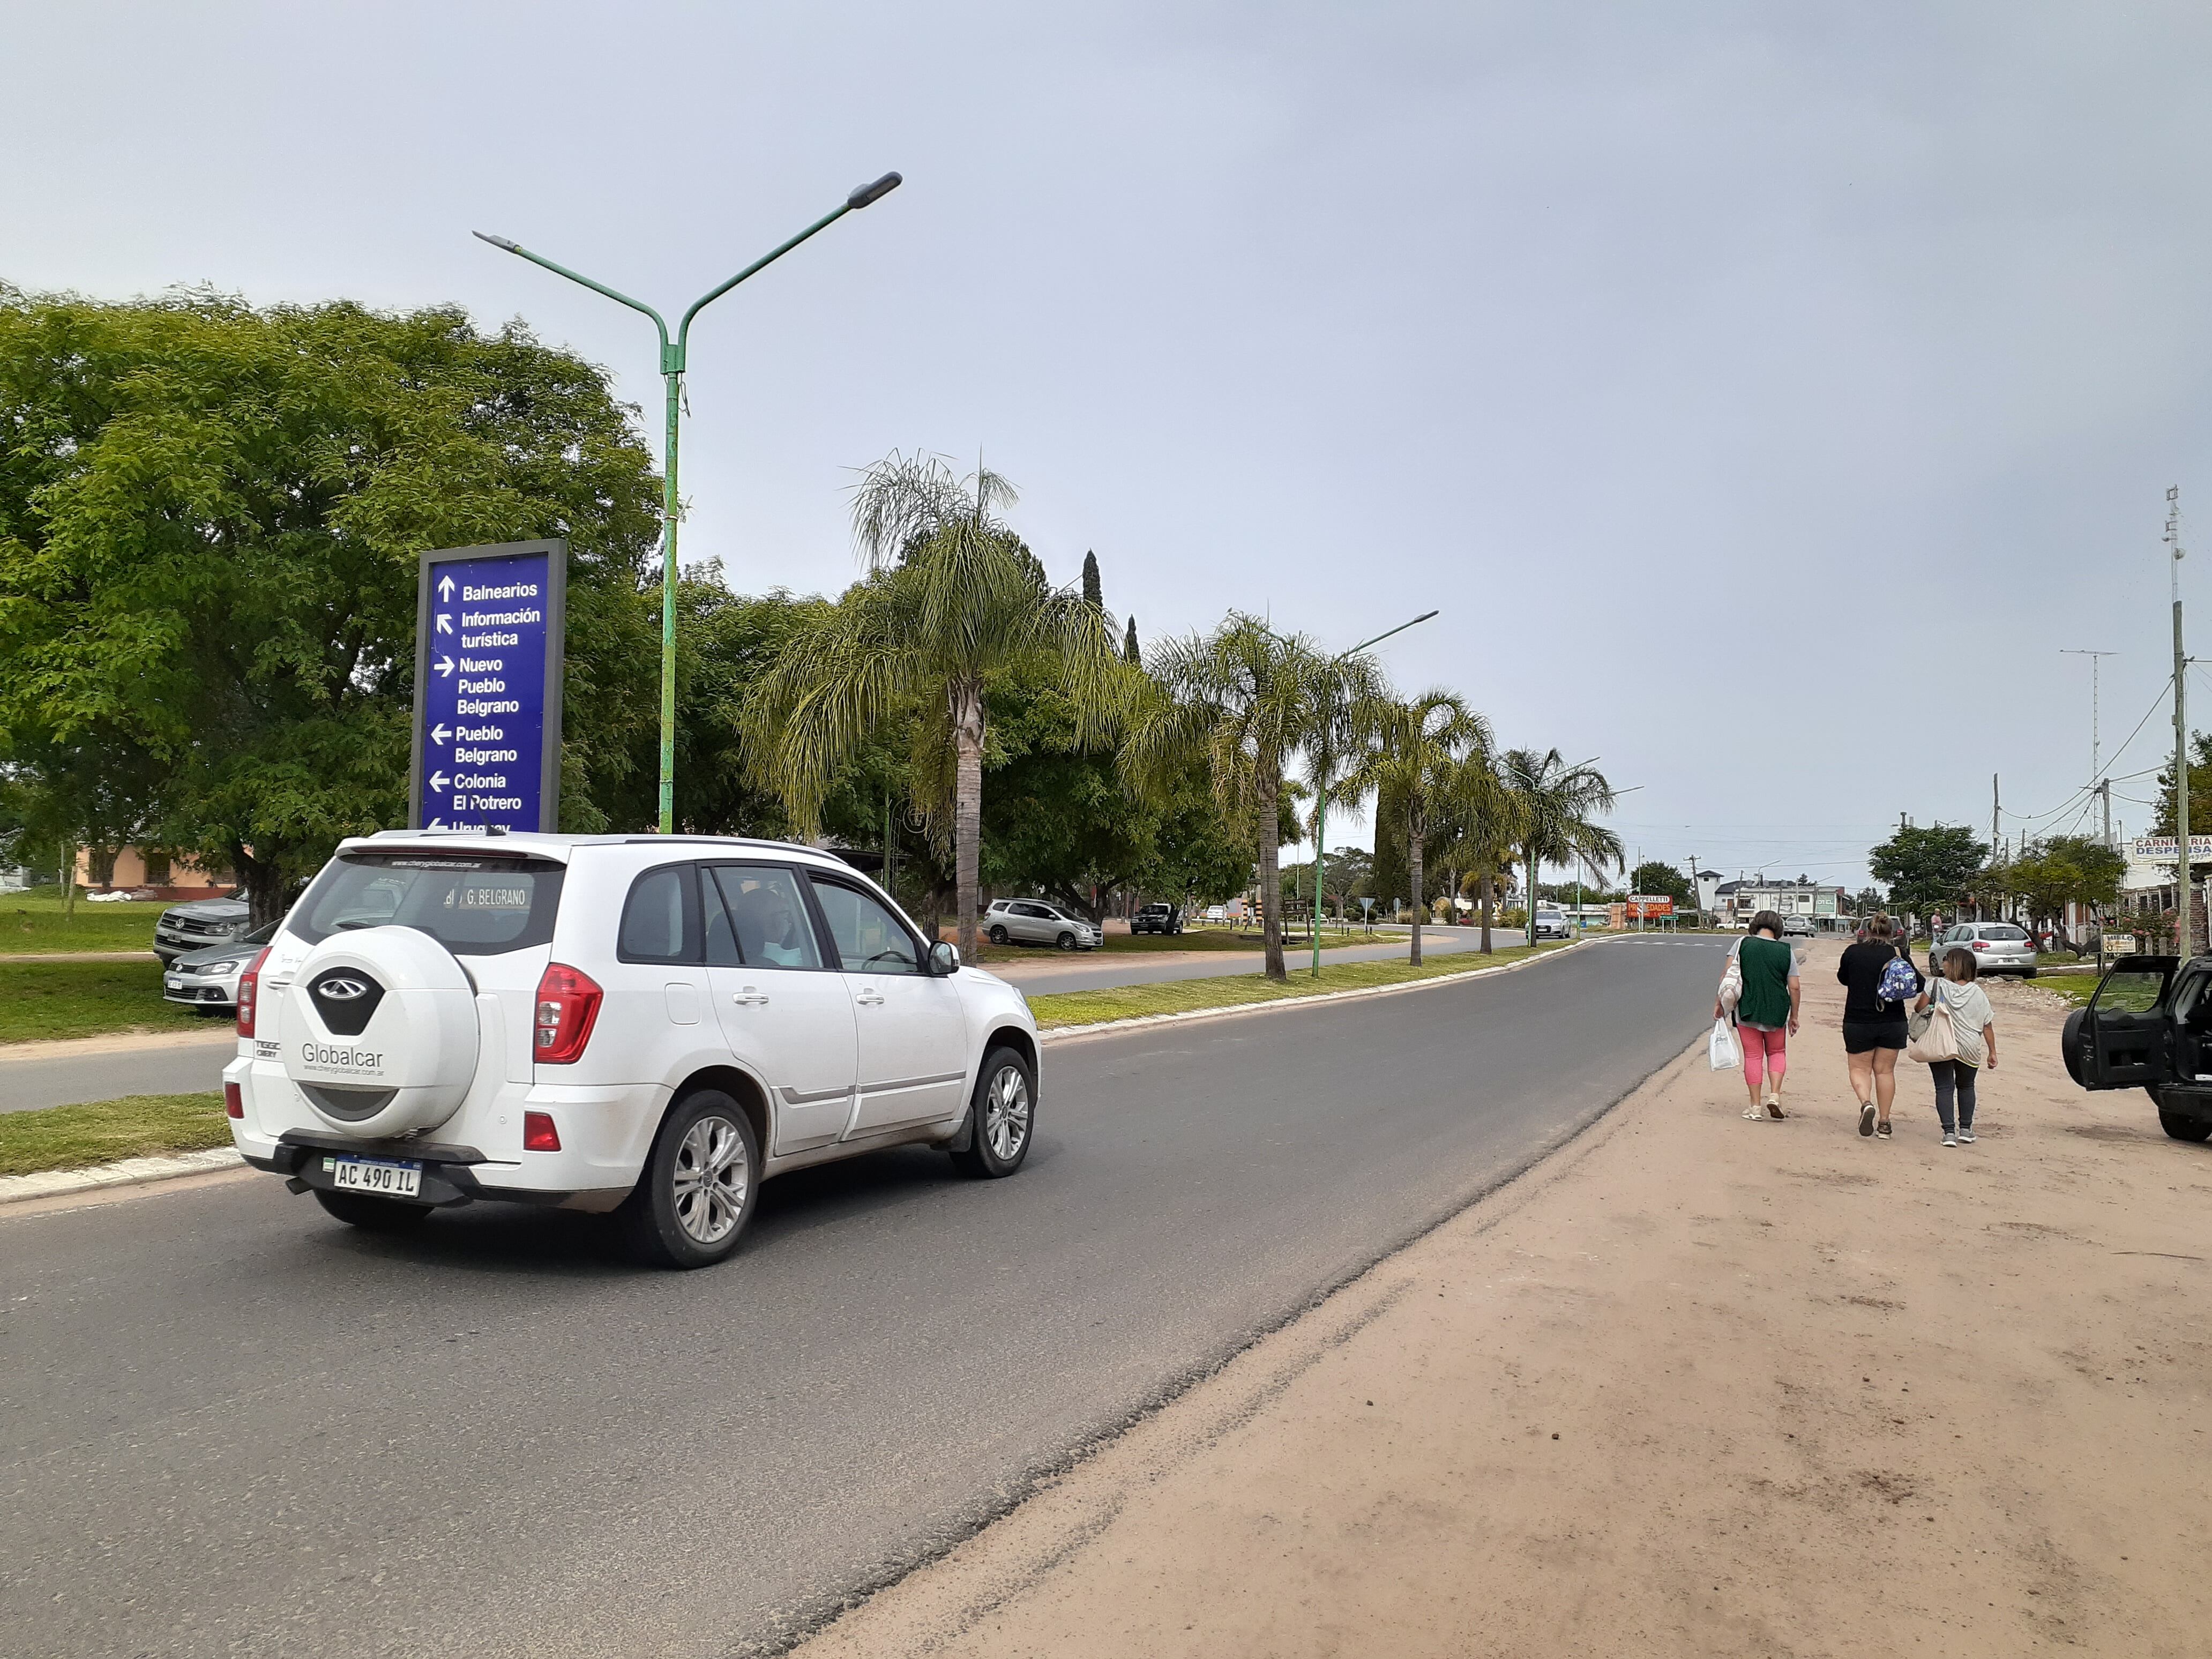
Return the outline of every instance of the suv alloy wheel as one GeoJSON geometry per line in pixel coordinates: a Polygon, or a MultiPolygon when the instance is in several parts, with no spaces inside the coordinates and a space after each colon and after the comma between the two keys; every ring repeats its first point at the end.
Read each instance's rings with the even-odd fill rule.
{"type": "Polygon", "coordinates": [[[1077,948],[1077,938],[1072,932],[1063,931],[1057,935],[1055,942],[1057,948],[1063,951],[1074,951],[1077,948]]]}
{"type": "Polygon", "coordinates": [[[1002,1178],[1016,1172],[1026,1158],[1033,1136],[1036,1092],[1033,1070],[1021,1054],[1011,1047],[998,1047],[987,1053],[971,1101],[969,1146],[951,1155],[955,1166],[964,1175],[980,1178],[1002,1178]]]}
{"type": "Polygon", "coordinates": [[[686,1269],[714,1265],[733,1254],[757,1203],[760,1160],[757,1135],[744,1109],[726,1093],[707,1089],[685,1097],[665,1119],[636,1188],[617,1212],[633,1250],[647,1263],[686,1269]]]}
{"type": "Polygon", "coordinates": [[[1009,942],[1009,935],[1005,927],[1001,925],[994,925],[988,929],[988,937],[992,944],[1001,946],[1006,945],[1009,942]]]}

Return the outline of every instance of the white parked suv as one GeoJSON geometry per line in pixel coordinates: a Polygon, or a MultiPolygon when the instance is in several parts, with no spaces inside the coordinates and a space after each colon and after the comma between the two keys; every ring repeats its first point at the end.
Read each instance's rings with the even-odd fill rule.
{"type": "Polygon", "coordinates": [[[343,842],[239,983],[237,1058],[224,1069],[226,1103],[239,1151],[350,1224],[386,1231],[416,1224],[438,1207],[496,1199],[615,1213],[641,1255],[672,1267],[703,1267],[734,1250],[769,1176],[888,1146],[932,1143],[974,1176],[1010,1176],[1024,1162],[1035,1130],[1040,1046],[1021,994],[921,935],[882,890],[833,857],[794,845],[720,838],[499,834],[479,831],[388,832],[343,842]]]}

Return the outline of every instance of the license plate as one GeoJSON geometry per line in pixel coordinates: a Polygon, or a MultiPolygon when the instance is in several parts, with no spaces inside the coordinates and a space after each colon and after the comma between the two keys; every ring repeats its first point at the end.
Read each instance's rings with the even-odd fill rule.
{"type": "Polygon", "coordinates": [[[410,1162],[377,1160],[341,1156],[324,1159],[325,1170],[333,1176],[335,1186],[341,1190],[358,1191],[385,1196],[408,1198],[419,1196],[422,1166],[410,1162]]]}
{"type": "Polygon", "coordinates": [[[184,988],[183,980],[179,976],[171,975],[165,980],[165,986],[167,990],[175,991],[184,988]]]}

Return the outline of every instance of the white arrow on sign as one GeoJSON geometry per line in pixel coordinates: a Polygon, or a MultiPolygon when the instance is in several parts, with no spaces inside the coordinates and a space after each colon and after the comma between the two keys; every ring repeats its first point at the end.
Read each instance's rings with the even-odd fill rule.
{"type": "Polygon", "coordinates": [[[434,662],[435,670],[441,676],[450,677],[455,666],[454,659],[446,656],[440,656],[434,662]]]}
{"type": "Polygon", "coordinates": [[[449,780],[442,771],[436,772],[428,780],[428,787],[436,791],[444,791],[447,787],[449,780]]]}
{"type": "Polygon", "coordinates": [[[434,830],[445,828],[441,818],[434,818],[425,828],[434,830]]]}
{"type": "Polygon", "coordinates": [[[448,614],[441,612],[435,615],[436,632],[449,635],[453,633],[452,619],[448,614]]]}
{"type": "Polygon", "coordinates": [[[452,734],[451,730],[440,723],[434,727],[430,735],[435,744],[442,744],[447,742],[452,734]]]}
{"type": "Polygon", "coordinates": [[[454,585],[451,577],[447,574],[441,577],[439,586],[441,601],[450,601],[454,585]]]}

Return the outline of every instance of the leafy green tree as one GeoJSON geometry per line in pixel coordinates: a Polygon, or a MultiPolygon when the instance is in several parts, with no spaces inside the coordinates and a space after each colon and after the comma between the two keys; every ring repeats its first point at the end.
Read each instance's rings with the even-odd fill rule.
{"type": "Polygon", "coordinates": [[[1221,808],[1250,836],[1255,850],[1267,977],[1285,981],[1279,859],[1287,769],[1334,708],[1353,700],[1343,694],[1348,664],[1324,657],[1305,635],[1279,635],[1256,617],[1234,612],[1210,634],[1181,638],[1154,647],[1155,691],[1139,706],[1121,753],[1129,777],[1148,794],[1195,756],[1206,759],[1221,808]]]}
{"type": "Polygon", "coordinates": [[[797,830],[815,829],[841,766],[866,743],[875,723],[900,708],[932,707],[931,731],[949,748],[959,944],[964,958],[975,956],[987,734],[987,689],[994,677],[1039,656],[1054,662],[1082,744],[1102,740],[1126,705],[1125,672],[1102,611],[1078,597],[1051,588],[1037,560],[994,513],[1015,498],[1005,479],[982,470],[962,480],[937,457],[892,455],[868,468],[854,497],[853,526],[870,572],[817,622],[788,641],[745,714],[756,777],[779,794],[797,830]]]}
{"type": "Polygon", "coordinates": [[[1695,903],[1694,890],[1687,877],[1674,866],[1662,862],[1647,861],[1638,866],[1629,877],[1628,892],[1641,896],[1670,896],[1679,908],[1693,908],[1695,903]]]}
{"type": "Polygon", "coordinates": [[[2069,903],[2104,906],[2117,902],[2126,865],[2124,856],[2088,836],[2055,836],[2032,848],[2027,854],[2012,861],[2000,872],[2005,890],[2025,903],[2033,924],[2060,919],[2069,903]]]}
{"type": "Polygon", "coordinates": [[[1526,803],[1509,784],[1498,759],[1486,750],[1468,756],[1444,777],[1439,792],[1439,815],[1451,840],[1451,855],[1457,867],[1467,870],[1477,900],[1482,953],[1492,954],[1494,907],[1499,881],[1511,869],[1515,853],[1526,826],[1526,803]]]}
{"type": "Polygon", "coordinates": [[[1891,905],[1905,915],[1923,917],[1938,911],[1955,913],[1976,883],[1990,848],[1976,839],[1970,827],[1938,824],[1925,826],[1905,826],[1887,840],[1869,850],[1869,867],[1872,875],[1888,888],[1891,905]]]}
{"type": "Polygon", "coordinates": [[[1422,915],[1426,895],[1424,865],[1433,799],[1449,787],[1454,771],[1471,753],[1487,757],[1490,743],[1488,724],[1455,693],[1436,687],[1404,699],[1377,696],[1353,716],[1363,746],[1337,793],[1346,803],[1358,801],[1388,781],[1405,808],[1408,881],[1417,898],[1413,916],[1409,961],[1421,963],[1422,915]]]}
{"type": "MultiPolygon", "coordinates": [[[[2212,738],[2203,732],[2191,733],[2189,774],[2189,805],[2192,841],[2212,830],[2212,738]]],[[[2158,776],[2157,804],[2152,834],[2172,837],[2177,831],[2173,761],[2170,753],[2158,776]]],[[[2202,883],[2212,871],[2204,862],[2193,861],[2191,881],[2202,883]]]]}
{"type": "MultiPolygon", "coordinates": [[[[1504,757],[1498,772],[1517,817],[1516,836],[1531,902],[1543,863],[1582,860],[1601,872],[1620,868],[1626,863],[1619,835],[1594,821],[1596,816],[1613,808],[1614,794],[1604,776],[1588,763],[1568,765],[1556,747],[1540,755],[1532,750],[1510,750],[1504,757]]],[[[1533,910],[1526,919],[1528,944],[1534,943],[1533,910]]]]}
{"type": "Polygon", "coordinates": [[[559,536],[570,543],[569,629],[562,779],[564,823],[585,830],[643,820],[652,796],[657,641],[641,585],[659,530],[653,465],[599,370],[513,326],[487,336],[453,308],[382,315],[347,302],[258,309],[206,292],[117,306],[0,290],[0,745],[68,811],[95,793],[88,774],[119,753],[143,757],[155,775],[139,835],[234,869],[258,920],[270,918],[340,837],[403,822],[411,712],[416,556],[424,549],[559,536]]]}

